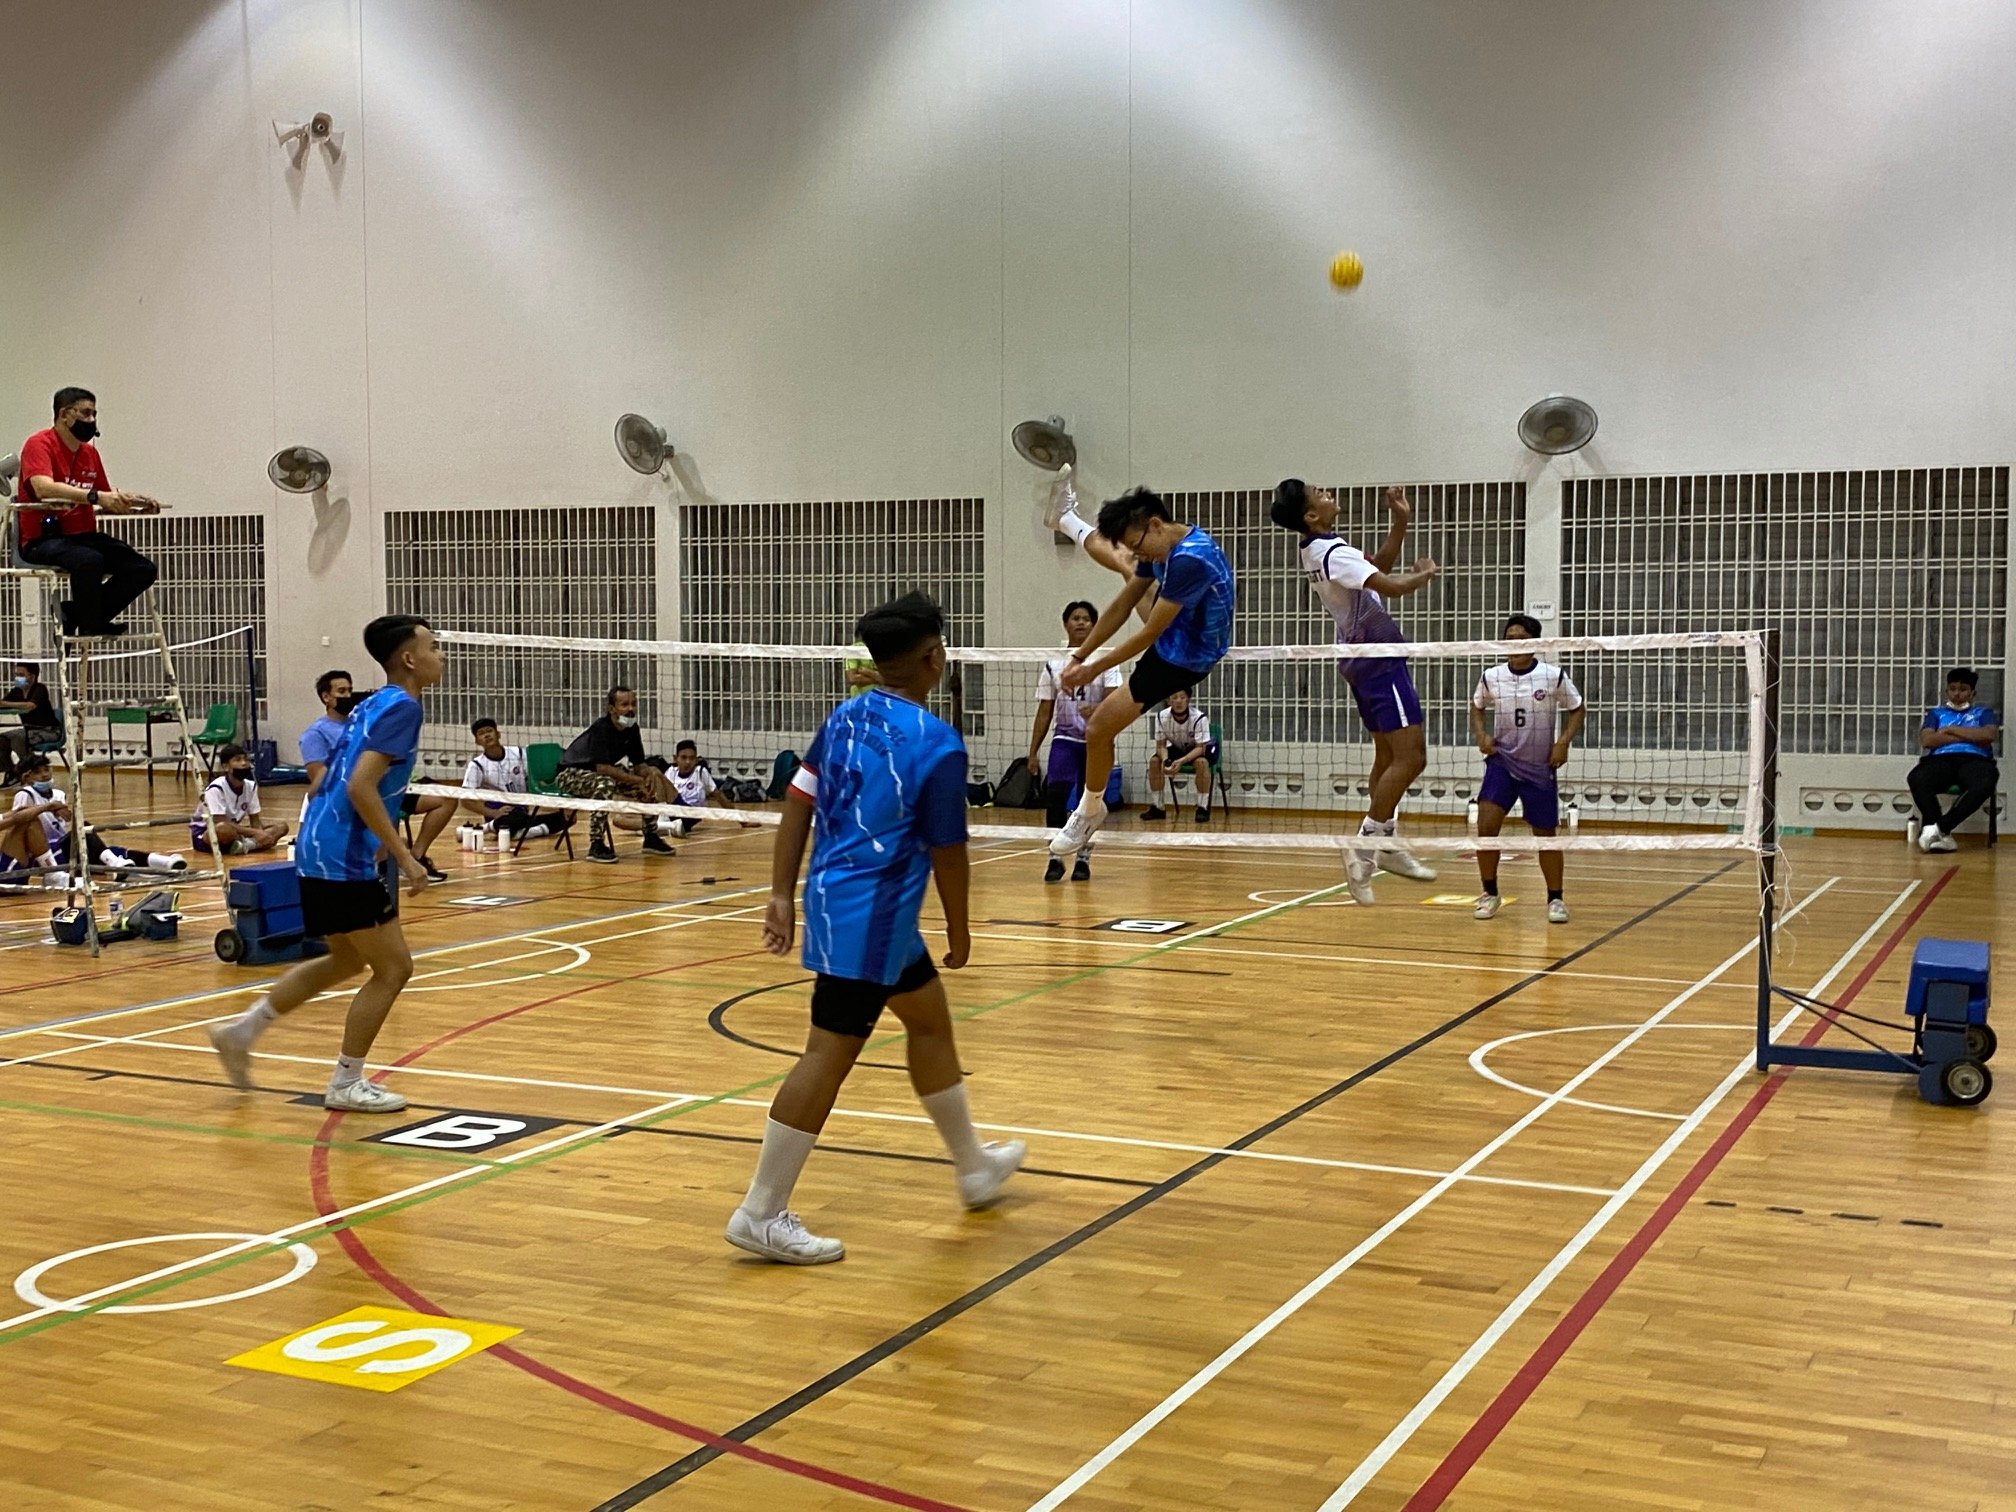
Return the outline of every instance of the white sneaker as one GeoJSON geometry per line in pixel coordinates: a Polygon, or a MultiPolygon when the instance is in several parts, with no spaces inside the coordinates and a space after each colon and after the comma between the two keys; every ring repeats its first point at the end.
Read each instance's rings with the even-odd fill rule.
{"type": "Polygon", "coordinates": [[[1925,832],[1929,839],[1921,839],[1921,843],[1926,851],[1936,853],[1946,853],[1958,851],[1958,844],[1951,835],[1936,829],[1925,832]]]}
{"type": "Polygon", "coordinates": [[[57,870],[48,872],[43,874],[43,887],[49,891],[64,891],[69,889],[71,885],[70,875],[67,871],[57,870]]]}
{"type": "Polygon", "coordinates": [[[1569,922],[1571,915],[1564,899],[1556,898],[1549,901],[1547,913],[1548,921],[1553,924],[1563,924],[1569,922]]]}
{"type": "Polygon", "coordinates": [[[1380,868],[1391,873],[1418,881],[1434,881],[1437,876],[1436,870],[1425,864],[1410,851],[1400,849],[1375,853],[1380,868]]]}
{"type": "Polygon", "coordinates": [[[102,864],[106,869],[114,871],[123,871],[134,868],[135,863],[130,857],[108,849],[103,853],[102,864]]]}
{"type": "Polygon", "coordinates": [[[1060,858],[1068,857],[1090,845],[1094,836],[1108,816],[1108,808],[1102,798],[1095,794],[1087,794],[1049,844],[1049,853],[1060,858]]]}
{"type": "Polygon", "coordinates": [[[1940,837],[1940,830],[1935,826],[1921,826],[1917,838],[1917,844],[1919,849],[1924,852],[1930,852],[1933,848],[1935,843],[1940,837]]]}
{"type": "Polygon", "coordinates": [[[212,1025],[208,1031],[208,1037],[234,1087],[240,1090],[250,1090],[254,1088],[249,1061],[249,1046],[233,1029],[232,1025],[212,1025]]]}
{"type": "Polygon", "coordinates": [[[339,1088],[332,1085],[325,1092],[323,1100],[326,1110],[371,1113],[389,1113],[399,1111],[407,1106],[407,1099],[401,1094],[390,1091],[367,1079],[359,1080],[339,1088]]]}
{"type": "Polygon", "coordinates": [[[148,869],[167,871],[181,871],[188,869],[188,860],[177,853],[148,853],[147,862],[148,869]]]}
{"type": "Polygon", "coordinates": [[[1346,887],[1349,894],[1359,906],[1374,906],[1372,880],[1378,868],[1376,852],[1354,848],[1345,850],[1346,887]]]}
{"type": "Polygon", "coordinates": [[[845,1256],[844,1246],[840,1240],[809,1234],[796,1212],[786,1211],[767,1219],[757,1219],[739,1206],[729,1221],[724,1236],[731,1245],[769,1260],[789,1265],[815,1265],[836,1262],[845,1256]]]}
{"type": "Polygon", "coordinates": [[[991,1142],[982,1148],[987,1164],[979,1171],[958,1176],[958,1184],[963,1205],[970,1210],[979,1210],[993,1202],[1006,1182],[1021,1166],[1026,1156],[1026,1142],[1015,1140],[1004,1142],[991,1142]]]}
{"type": "Polygon", "coordinates": [[[1478,920],[1489,920],[1496,916],[1502,905],[1501,896],[1495,893],[1482,893],[1476,900],[1473,917],[1478,920]]]}
{"type": "Polygon", "coordinates": [[[1066,464],[1060,471],[1050,490],[1043,515],[1045,525],[1054,532],[1061,533],[1062,521],[1067,514],[1077,514],[1078,503],[1072,465],[1066,464]]]}

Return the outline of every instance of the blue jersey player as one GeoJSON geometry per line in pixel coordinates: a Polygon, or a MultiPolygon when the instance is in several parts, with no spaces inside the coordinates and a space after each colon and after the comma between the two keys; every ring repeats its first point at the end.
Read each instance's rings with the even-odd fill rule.
{"type": "Polygon", "coordinates": [[[814,851],[804,891],[803,965],[815,975],[807,1047],[773,1100],[753,1184],[726,1227],[728,1243],[769,1260],[804,1266],[838,1261],[845,1253],[840,1240],[810,1234],[787,1203],[841,1087],[886,1005],[904,1025],[910,1082],[948,1147],[967,1208],[990,1203],[1025,1157],[1022,1142],[981,1145],[972,1124],[942,981],[918,927],[924,893],[934,875],[947,922],[946,968],[962,968],[969,955],[966,754],[958,733],[922,706],[946,669],[942,613],[930,599],[914,591],[863,616],[857,630],[875,664],[875,680],[829,715],[793,781],[775,847],[763,941],[772,954],[788,953],[797,928],[796,886],[809,838],[814,851]]]}
{"type": "Polygon", "coordinates": [[[407,1099],[364,1078],[365,1062],[375,1038],[413,970],[411,953],[398,920],[400,879],[418,890],[428,885],[428,872],[405,843],[393,815],[414,767],[423,719],[419,694],[442,679],[445,658],[427,621],[412,615],[388,615],[372,621],[364,630],[365,649],[382,667],[387,684],[356,705],[331,753],[324,779],[309,800],[296,849],[304,927],[309,935],[326,938],[330,953],[295,965],[243,1016],[211,1029],[211,1040],[235,1086],[250,1089],[250,1046],[279,1017],[364,971],[370,975],[350,1002],[338,1063],[324,1095],[324,1107],[337,1111],[389,1113],[404,1108],[407,1099]]]}
{"type": "Polygon", "coordinates": [[[1049,847],[1059,859],[1084,850],[1108,816],[1104,793],[1114,762],[1115,739],[1148,709],[1202,681],[1230,649],[1236,583],[1229,563],[1216,542],[1200,527],[1174,521],[1165,500],[1150,490],[1139,487],[1101,506],[1096,529],[1100,538],[1130,554],[1137,565],[1125,588],[1109,604],[1056,680],[1067,693],[1095,683],[1108,671],[1140,657],[1125,687],[1102,699],[1087,722],[1083,796],[1049,847]],[[1152,588],[1157,600],[1138,630],[1100,654],[1094,654],[1120,631],[1152,588]]]}

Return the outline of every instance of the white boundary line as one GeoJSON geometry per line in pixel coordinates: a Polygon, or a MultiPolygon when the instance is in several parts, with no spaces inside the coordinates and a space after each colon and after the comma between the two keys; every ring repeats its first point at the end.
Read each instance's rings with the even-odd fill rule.
{"type": "MultiPolygon", "coordinates": [[[[1758,941],[1753,937],[1591,1062],[1560,1088],[1473,1152],[1451,1174],[1420,1195],[1290,1297],[1032,1505],[1028,1512],[1052,1512],[1338,1279],[1457,1185],[1460,1181],[1562,1102],[1697,994],[1756,950],[1758,941]]],[[[1784,916],[1787,921],[1828,892],[1834,878],[1802,899],[1784,916]]]]}
{"type": "MultiPolygon", "coordinates": [[[[1546,1264],[1395,1427],[1363,1460],[1323,1504],[1319,1512],[1337,1512],[1355,1499],[1565,1269],[1701,1125],[1739,1082],[1753,1073],[1755,1053],[1750,1050],[1570,1240],[1546,1264]]],[[[1807,992],[1818,997],[1843,972],[1920,886],[1913,879],[1807,992]]],[[[1795,1005],[1773,1029],[1774,1038],[1806,1010],[1795,1005]]]]}
{"type": "MultiPolygon", "coordinates": [[[[1487,1058],[1495,1050],[1510,1044],[1562,1034],[1596,1032],[1622,1032],[1634,1027],[1628,1023],[1562,1026],[1507,1035],[1479,1047],[1470,1053],[1467,1063],[1478,1075],[1508,1090],[1537,1099],[1549,1096],[1546,1091],[1517,1082],[1490,1067],[1487,1058]]],[[[1662,1121],[1680,1122],[1687,1118],[1684,1114],[1571,1098],[1565,1104],[1587,1110],[1662,1121]]],[[[1668,1024],[1661,1025],[1661,1032],[1699,1031],[1754,1033],[1754,1024],[1668,1024]]]]}

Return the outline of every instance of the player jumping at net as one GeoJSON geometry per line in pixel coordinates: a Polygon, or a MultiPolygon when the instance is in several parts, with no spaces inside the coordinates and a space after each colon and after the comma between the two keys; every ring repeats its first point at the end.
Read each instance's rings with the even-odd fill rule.
{"type": "Polygon", "coordinates": [[[391,1008],[413,973],[412,957],[398,918],[401,877],[417,892],[429,886],[428,873],[404,841],[393,815],[415,764],[423,720],[419,694],[442,679],[445,657],[427,621],[413,615],[387,615],[365,626],[365,650],[382,666],[387,684],[361,702],[348,720],[322,784],[309,801],[296,850],[305,933],[327,939],[329,954],[295,965],[242,1016],[211,1029],[210,1038],[234,1086],[251,1089],[251,1045],[277,1019],[366,970],[370,976],[351,999],[337,1063],[324,1095],[324,1107],[332,1111],[390,1113],[406,1107],[406,1098],[364,1078],[366,1058],[391,1008]]]}
{"type": "MultiPolygon", "coordinates": [[[[1038,702],[1027,761],[1029,772],[1043,771],[1047,825],[1060,828],[1069,816],[1071,790],[1083,782],[1086,759],[1086,719],[1108,695],[1124,686],[1124,674],[1115,666],[1075,692],[1063,690],[1061,679],[1071,660],[1068,653],[1046,659],[1038,684],[1038,702]],[[1046,733],[1052,733],[1047,769],[1037,763],[1046,733]]],[[[1075,651],[1088,636],[1099,618],[1096,606],[1082,599],[1066,605],[1062,618],[1069,651],[1075,651]]],[[[1071,871],[1072,882],[1090,881],[1090,845],[1080,851],[1071,871]]],[[[1065,879],[1064,858],[1053,855],[1048,862],[1044,882],[1055,883],[1065,879]]]]}
{"type": "MultiPolygon", "coordinates": [[[[1515,656],[1484,670],[1468,708],[1472,732],[1487,764],[1478,799],[1478,836],[1483,840],[1499,836],[1510,809],[1517,803],[1534,835],[1551,838],[1559,831],[1558,773],[1586,719],[1586,703],[1565,670],[1533,655],[1515,656]],[[1566,714],[1557,732],[1556,719],[1566,714]]],[[[1549,923],[1567,923],[1570,917],[1563,890],[1564,855],[1558,850],[1542,850],[1537,856],[1547,890],[1549,923]]],[[[1477,850],[1481,889],[1474,916],[1482,921],[1494,917],[1502,904],[1497,884],[1500,851],[1486,846],[1477,850]]],[[[1543,630],[1538,620],[1522,613],[1508,616],[1501,634],[1507,640],[1538,638],[1543,630]]]]}
{"type": "Polygon", "coordinates": [[[1147,488],[1137,488],[1101,506],[1095,529],[1104,546],[1122,549],[1136,564],[1124,587],[1109,604],[1057,680],[1062,691],[1071,692],[1098,684],[1106,673],[1140,657],[1124,688],[1104,696],[1086,724],[1086,757],[1081,802],[1049,845],[1051,854],[1060,859],[1085,849],[1108,816],[1104,794],[1115,760],[1115,741],[1120,733],[1171,694],[1190,691],[1207,676],[1230,648],[1236,588],[1233,570],[1216,541],[1199,526],[1174,521],[1166,501],[1147,488]],[[1152,591],[1157,596],[1139,629],[1100,654],[1152,591]]]}
{"type": "Polygon", "coordinates": [[[934,875],[946,920],[948,970],[963,967],[969,956],[966,753],[958,733],[923,707],[946,670],[942,612],[928,597],[914,591],[863,616],[857,631],[875,663],[877,679],[830,714],[793,779],[772,857],[772,892],[763,927],[764,946],[777,956],[789,952],[797,925],[796,885],[809,839],[814,846],[805,891],[804,967],[815,973],[807,1047],[773,1100],[754,1179],[725,1231],[729,1244],[772,1261],[809,1266],[843,1259],[842,1241],[810,1234],[787,1203],[839,1092],[886,1005],[903,1023],[911,1084],[953,1157],[961,1199],[969,1209],[988,1205],[1024,1160],[1024,1143],[980,1144],[971,1119],[943,983],[918,926],[926,884],[934,875]]]}
{"type": "MultiPolygon", "coordinates": [[[[1387,607],[1387,600],[1413,595],[1433,581],[1441,569],[1431,558],[1419,558],[1408,572],[1395,571],[1413,511],[1403,487],[1389,487],[1385,497],[1391,521],[1385,543],[1369,556],[1334,533],[1339,511],[1334,491],[1312,487],[1293,477],[1278,484],[1269,516],[1276,525],[1299,535],[1301,561],[1319,600],[1334,620],[1338,645],[1403,644],[1407,639],[1387,607]]],[[[1425,726],[1421,703],[1404,658],[1348,658],[1339,663],[1374,745],[1367,815],[1359,825],[1362,837],[1395,837],[1399,801],[1426,766],[1425,726]]],[[[1406,849],[1352,848],[1346,850],[1347,885],[1353,900],[1362,905],[1373,904],[1372,877],[1379,868],[1419,880],[1433,880],[1436,873],[1406,849]]]]}

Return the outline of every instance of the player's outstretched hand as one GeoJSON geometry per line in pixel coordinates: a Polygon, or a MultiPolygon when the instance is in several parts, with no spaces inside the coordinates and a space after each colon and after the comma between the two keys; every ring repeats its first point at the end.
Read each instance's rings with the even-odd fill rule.
{"type": "Polygon", "coordinates": [[[941,963],[948,969],[955,970],[963,968],[969,960],[971,946],[970,935],[966,929],[948,930],[948,948],[941,963]]]}
{"type": "Polygon", "coordinates": [[[1479,738],[1478,745],[1480,751],[1486,758],[1495,756],[1497,750],[1495,736],[1487,733],[1479,738]]]}
{"type": "Polygon", "coordinates": [[[795,934],[795,900],[790,897],[773,895],[767,906],[763,926],[763,939],[765,950],[774,955],[783,956],[790,951],[795,934]]]}
{"type": "Polygon", "coordinates": [[[1074,692],[1086,686],[1092,681],[1093,675],[1083,660],[1072,659],[1068,661],[1058,680],[1065,691],[1074,692]]]}
{"type": "Polygon", "coordinates": [[[1394,485],[1386,488],[1385,499],[1386,506],[1397,523],[1405,523],[1411,520],[1413,510],[1404,487],[1394,485]]]}
{"type": "Polygon", "coordinates": [[[1438,576],[1441,570],[1439,565],[1433,558],[1427,557],[1417,558],[1414,564],[1413,571],[1425,579],[1432,579],[1438,576]]]}
{"type": "Polygon", "coordinates": [[[399,869],[410,891],[417,894],[425,891],[429,885],[430,879],[426,869],[410,851],[404,851],[399,860],[399,869]]]}

